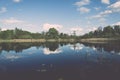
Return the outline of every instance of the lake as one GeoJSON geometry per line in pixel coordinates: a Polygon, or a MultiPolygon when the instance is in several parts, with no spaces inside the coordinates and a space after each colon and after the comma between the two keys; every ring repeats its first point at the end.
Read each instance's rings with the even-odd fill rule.
{"type": "Polygon", "coordinates": [[[116,43],[97,44],[79,43],[0,43],[0,80],[120,80],[120,43],[118,42],[116,43]]]}

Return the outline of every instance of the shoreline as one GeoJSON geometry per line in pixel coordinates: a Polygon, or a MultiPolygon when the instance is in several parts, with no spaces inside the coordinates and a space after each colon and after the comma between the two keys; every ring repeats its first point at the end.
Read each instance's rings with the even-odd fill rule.
{"type": "Polygon", "coordinates": [[[117,42],[120,41],[120,38],[88,38],[84,39],[81,39],[80,42],[87,43],[96,43],[101,44],[113,42],[117,42]]]}
{"type": "Polygon", "coordinates": [[[12,43],[18,43],[31,42],[38,42],[42,43],[49,42],[76,42],[75,39],[15,39],[5,40],[1,39],[0,42],[1,43],[9,42],[7,43],[11,42],[12,43]]]}
{"type": "Polygon", "coordinates": [[[1,39],[0,42],[1,43],[9,42],[14,43],[18,43],[31,42],[38,42],[42,43],[49,42],[75,42],[88,43],[98,43],[99,44],[113,42],[120,41],[120,38],[88,38],[84,39],[77,40],[73,39],[15,39],[5,40],[1,39]]]}

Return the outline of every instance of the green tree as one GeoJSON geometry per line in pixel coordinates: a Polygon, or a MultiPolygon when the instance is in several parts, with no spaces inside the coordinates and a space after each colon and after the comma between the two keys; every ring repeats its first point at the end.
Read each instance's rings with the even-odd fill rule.
{"type": "Polygon", "coordinates": [[[114,32],[116,36],[119,36],[120,34],[120,25],[115,25],[114,28],[114,32]]]}
{"type": "Polygon", "coordinates": [[[105,36],[106,37],[112,37],[114,34],[114,29],[110,26],[106,26],[108,27],[104,27],[103,32],[103,33],[105,36]]]}
{"type": "Polygon", "coordinates": [[[47,33],[47,38],[54,39],[58,39],[59,37],[59,32],[54,28],[50,28],[48,32],[47,33]]]}
{"type": "Polygon", "coordinates": [[[1,31],[0,34],[0,38],[3,39],[11,39],[13,36],[13,30],[8,30],[4,31],[1,31]]]}

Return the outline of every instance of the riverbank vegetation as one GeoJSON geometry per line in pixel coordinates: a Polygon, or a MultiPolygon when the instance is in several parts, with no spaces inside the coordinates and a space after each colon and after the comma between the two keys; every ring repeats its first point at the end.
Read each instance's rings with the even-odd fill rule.
{"type": "Polygon", "coordinates": [[[15,28],[14,30],[10,30],[0,31],[0,39],[3,40],[19,39],[47,39],[45,40],[52,39],[71,39],[75,38],[75,35],[69,35],[64,33],[60,33],[54,28],[50,28],[49,31],[45,32],[37,33],[33,33],[26,31],[25,31],[21,29],[15,28]]]}
{"type": "Polygon", "coordinates": [[[99,27],[97,30],[89,32],[84,35],[80,36],[77,36],[75,32],[74,31],[72,35],[70,35],[65,33],[61,33],[57,30],[55,28],[51,28],[46,32],[37,33],[33,33],[26,31],[25,31],[21,29],[15,28],[14,30],[10,30],[0,31],[0,42],[48,42],[46,41],[51,42],[74,42],[78,41],[85,42],[96,42],[94,43],[98,42],[102,43],[104,42],[113,41],[117,40],[118,42],[120,39],[120,26],[118,25],[114,25],[116,26],[109,26],[102,28],[103,27],[99,27]]]}
{"type": "Polygon", "coordinates": [[[92,31],[82,36],[81,37],[80,41],[86,43],[96,43],[99,44],[97,43],[101,44],[104,43],[102,44],[106,43],[110,43],[113,42],[111,43],[115,42],[119,42],[120,40],[120,26],[118,25],[114,25],[116,26],[111,26],[103,27],[105,28],[99,27],[97,30],[93,31],[92,31]]]}
{"type": "Polygon", "coordinates": [[[99,27],[97,30],[93,31],[92,31],[82,36],[81,38],[120,38],[120,26],[118,25],[114,25],[116,26],[111,26],[103,27],[105,28],[99,27]]]}

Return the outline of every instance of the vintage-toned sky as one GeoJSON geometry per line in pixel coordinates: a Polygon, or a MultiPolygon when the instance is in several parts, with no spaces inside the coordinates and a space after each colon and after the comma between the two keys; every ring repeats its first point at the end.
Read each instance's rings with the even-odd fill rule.
{"type": "Polygon", "coordinates": [[[3,30],[9,29],[13,29],[16,27],[21,28],[21,29],[33,32],[37,32],[46,31],[50,28],[53,27],[60,31],[61,32],[63,32],[71,34],[74,31],[72,30],[76,30],[78,35],[81,35],[89,31],[95,30],[96,29],[100,26],[104,27],[105,26],[109,25],[120,24],[120,0],[0,0],[0,28],[3,30]]]}

